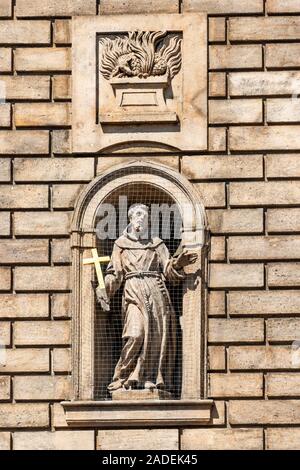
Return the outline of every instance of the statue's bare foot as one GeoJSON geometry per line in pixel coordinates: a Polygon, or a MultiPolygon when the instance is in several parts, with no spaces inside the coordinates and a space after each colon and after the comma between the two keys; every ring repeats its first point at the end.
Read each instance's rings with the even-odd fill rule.
{"type": "Polygon", "coordinates": [[[119,389],[123,387],[123,382],[119,379],[115,381],[110,384],[107,388],[109,391],[114,391],[119,389]]]}
{"type": "Polygon", "coordinates": [[[150,381],[146,381],[144,385],[144,388],[147,389],[155,389],[156,387],[156,385],[152,382],[150,381]]]}
{"type": "Polygon", "coordinates": [[[130,390],[132,389],[135,389],[137,386],[137,382],[138,381],[129,379],[125,381],[124,380],[123,387],[130,390]]]}

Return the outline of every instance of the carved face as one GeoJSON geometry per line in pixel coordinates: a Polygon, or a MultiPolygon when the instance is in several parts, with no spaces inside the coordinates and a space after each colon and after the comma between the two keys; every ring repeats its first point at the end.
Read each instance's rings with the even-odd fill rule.
{"type": "Polygon", "coordinates": [[[148,211],[143,208],[144,207],[138,206],[137,207],[133,209],[130,215],[130,221],[135,232],[142,234],[143,233],[147,230],[148,226],[148,211]]]}

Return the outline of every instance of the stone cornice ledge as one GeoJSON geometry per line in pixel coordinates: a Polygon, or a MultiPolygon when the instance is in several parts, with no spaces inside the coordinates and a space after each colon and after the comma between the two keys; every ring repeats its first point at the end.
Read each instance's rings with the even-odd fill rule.
{"type": "Polygon", "coordinates": [[[211,400],[184,399],[186,400],[166,400],[128,401],[73,401],[61,403],[64,409],[67,423],[70,427],[109,427],[164,426],[186,426],[207,423],[211,420],[211,415],[214,402],[211,400]]]}

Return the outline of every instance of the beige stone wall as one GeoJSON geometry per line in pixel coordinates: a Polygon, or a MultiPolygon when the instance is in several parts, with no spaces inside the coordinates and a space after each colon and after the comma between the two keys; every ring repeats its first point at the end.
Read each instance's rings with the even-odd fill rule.
{"type": "Polygon", "coordinates": [[[0,155],[0,340],[6,347],[6,365],[0,368],[0,449],[93,449],[97,438],[98,449],[142,447],[172,449],[300,449],[300,370],[295,363],[292,348],[293,341],[300,340],[300,263],[300,163],[300,105],[293,95],[300,92],[300,0],[175,0],[145,1],[89,0],[0,0],[0,86],[7,99],[0,106],[0,155]],[[60,401],[70,398],[70,291],[68,230],[75,199],[83,187],[107,165],[106,157],[72,156],[70,147],[71,97],[71,16],[104,13],[137,11],[144,3],[153,11],[174,12],[207,10],[209,16],[209,150],[206,154],[157,157],[182,171],[201,191],[208,214],[212,235],[210,272],[209,343],[209,396],[217,401],[211,425],[199,429],[131,430],[126,432],[67,429],[60,401]]]}

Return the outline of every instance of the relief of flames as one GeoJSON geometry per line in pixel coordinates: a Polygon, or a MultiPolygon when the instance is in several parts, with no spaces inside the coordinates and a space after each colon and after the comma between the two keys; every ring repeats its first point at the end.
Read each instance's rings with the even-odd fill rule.
{"type": "Polygon", "coordinates": [[[150,32],[134,31],[128,33],[128,37],[104,38],[99,41],[102,46],[102,55],[100,63],[100,71],[106,80],[110,80],[114,78],[126,78],[131,77],[146,78],[154,76],[166,75],[170,81],[179,71],[181,67],[181,40],[177,35],[168,40],[166,31],[150,32]]]}

